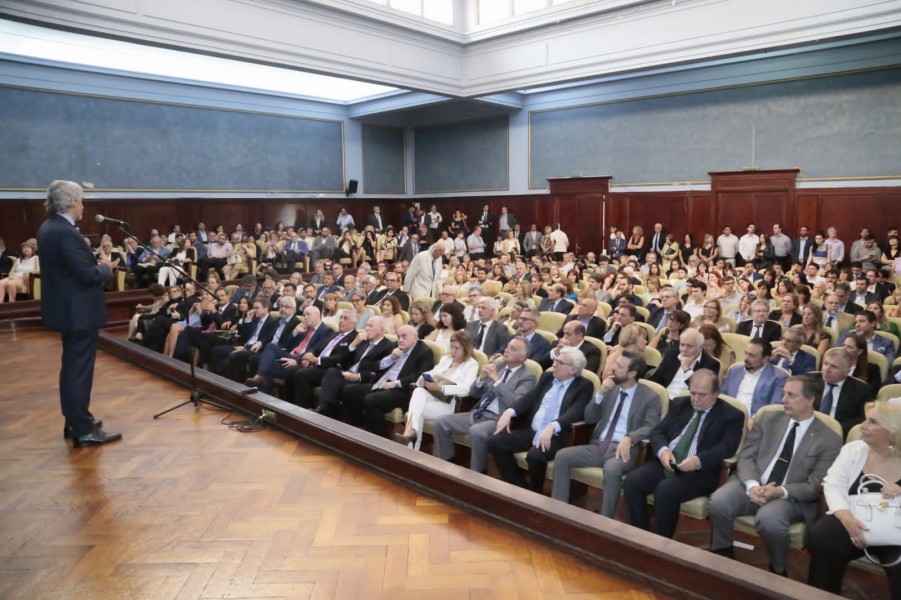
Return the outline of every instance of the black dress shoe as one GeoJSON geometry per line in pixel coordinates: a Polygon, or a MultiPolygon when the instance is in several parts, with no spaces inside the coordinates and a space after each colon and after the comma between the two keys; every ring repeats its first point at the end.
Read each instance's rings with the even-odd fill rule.
{"type": "Polygon", "coordinates": [[[108,433],[104,431],[99,427],[95,427],[91,432],[73,439],[74,447],[79,448],[84,446],[105,444],[122,439],[122,433],[108,433]]]}
{"type": "Polygon", "coordinates": [[[734,547],[726,547],[728,548],[716,549],[711,549],[710,551],[715,554],[729,558],[734,559],[734,547]]]}
{"type": "MultiPolygon", "coordinates": [[[[71,429],[68,425],[64,425],[64,430],[63,435],[64,439],[68,439],[72,438],[72,434],[71,429]]],[[[94,420],[94,428],[101,428],[103,423],[102,420],[98,421],[94,420]]]]}

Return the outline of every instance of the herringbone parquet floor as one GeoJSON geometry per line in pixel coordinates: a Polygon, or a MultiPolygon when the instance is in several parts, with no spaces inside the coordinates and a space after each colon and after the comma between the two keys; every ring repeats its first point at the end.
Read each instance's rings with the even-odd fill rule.
{"type": "Polygon", "coordinates": [[[186,398],[185,390],[103,353],[99,355],[92,408],[107,430],[124,432],[125,441],[105,447],[76,450],[62,441],[56,381],[60,350],[56,336],[43,332],[14,333],[0,332],[0,363],[4,382],[0,392],[0,597],[14,599],[363,598],[493,599],[514,598],[656,598],[655,593],[448,506],[416,494],[277,430],[238,434],[220,423],[225,413],[186,406],[154,422],[151,415],[186,398]]]}

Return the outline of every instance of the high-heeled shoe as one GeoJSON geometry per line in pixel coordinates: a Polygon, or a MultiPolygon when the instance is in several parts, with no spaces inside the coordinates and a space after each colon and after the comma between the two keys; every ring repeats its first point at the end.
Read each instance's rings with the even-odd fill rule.
{"type": "Polygon", "coordinates": [[[399,443],[406,446],[416,442],[417,436],[415,431],[410,435],[405,435],[401,433],[394,433],[394,440],[399,443]]]}

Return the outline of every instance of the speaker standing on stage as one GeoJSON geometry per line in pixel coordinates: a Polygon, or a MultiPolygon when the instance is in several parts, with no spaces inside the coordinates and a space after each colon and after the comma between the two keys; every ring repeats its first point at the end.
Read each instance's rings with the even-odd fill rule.
{"type": "Polygon", "coordinates": [[[106,324],[106,309],[103,291],[104,283],[112,278],[117,263],[104,258],[98,262],[74,225],[83,215],[83,190],[76,182],[57,180],[50,185],[45,206],[49,216],[39,229],[38,242],[43,263],[41,276],[42,290],[41,307],[44,327],[61,332],[63,347],[59,382],[61,407],[65,420],[64,437],[72,437],[75,447],[108,443],[121,439],[122,434],[104,432],[89,410],[95,360],[99,338],[99,328],[106,324]]]}

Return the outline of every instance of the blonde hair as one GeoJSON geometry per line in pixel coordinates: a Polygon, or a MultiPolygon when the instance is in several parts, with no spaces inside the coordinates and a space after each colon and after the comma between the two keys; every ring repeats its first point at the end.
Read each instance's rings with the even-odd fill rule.
{"type": "Polygon", "coordinates": [[[881,427],[885,428],[890,434],[890,444],[894,452],[901,452],[901,404],[890,401],[871,401],[865,405],[865,413],[871,410],[875,411],[875,419],[881,427]]]}
{"type": "Polygon", "coordinates": [[[619,338],[619,345],[623,347],[634,344],[641,338],[645,339],[647,342],[647,332],[641,327],[634,324],[629,324],[622,329],[619,338]]]}

